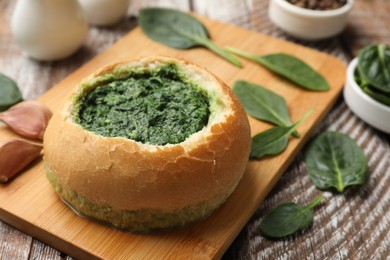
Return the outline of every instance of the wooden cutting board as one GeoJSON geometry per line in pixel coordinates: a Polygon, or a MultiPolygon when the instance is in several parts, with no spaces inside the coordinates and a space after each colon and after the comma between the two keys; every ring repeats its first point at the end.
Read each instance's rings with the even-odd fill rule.
{"type": "MultiPolygon", "coordinates": [[[[206,220],[180,229],[146,235],[136,235],[116,230],[91,222],[76,215],[57,197],[46,178],[42,161],[38,161],[9,183],[0,185],[0,218],[5,222],[72,256],[82,259],[91,258],[120,259],[197,259],[220,258],[286,169],[297,153],[308,139],[310,133],[326,114],[341,92],[345,76],[345,65],[335,58],[323,53],[291,43],[229,25],[200,18],[209,29],[211,36],[219,46],[231,46],[260,55],[278,52],[290,53],[305,61],[321,73],[330,82],[331,88],[328,92],[312,92],[303,90],[271,73],[253,62],[243,60],[244,68],[239,69],[205,49],[199,48],[182,51],[172,49],[151,41],[137,27],[109,49],[80,68],[54,87],[38,100],[47,105],[54,111],[60,108],[69,92],[80,80],[101,67],[113,62],[132,59],[152,55],[160,55],[181,57],[207,68],[231,86],[238,79],[248,80],[266,87],[285,97],[288,105],[291,118],[294,123],[313,107],[315,111],[299,128],[301,139],[291,138],[288,148],[280,155],[268,159],[250,161],[247,170],[237,188],[228,201],[206,220]]],[[[249,118],[253,135],[270,127],[268,124],[249,118]]],[[[0,141],[6,140],[14,135],[5,127],[0,127],[0,141]]]]}

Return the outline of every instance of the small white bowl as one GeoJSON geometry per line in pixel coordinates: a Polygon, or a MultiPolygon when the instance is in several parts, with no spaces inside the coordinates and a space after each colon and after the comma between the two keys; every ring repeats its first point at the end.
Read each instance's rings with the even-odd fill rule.
{"type": "Polygon", "coordinates": [[[358,58],[353,59],[348,66],[346,83],[343,92],[345,100],[350,109],[360,118],[372,126],[382,131],[390,134],[390,107],[383,104],[377,101],[366,94],[357,84],[354,79],[354,73],[357,66],[358,58]]]}
{"type": "Polygon", "coordinates": [[[306,40],[317,40],[335,36],[344,30],[346,26],[348,14],[353,5],[353,0],[347,0],[347,3],[338,9],[328,10],[314,10],[298,7],[284,0],[270,0],[269,9],[269,18],[278,27],[294,37],[306,40]]]}
{"type": "Polygon", "coordinates": [[[109,26],[114,24],[120,21],[127,13],[128,8],[131,0],[79,0],[84,12],[87,19],[89,23],[94,25],[101,26],[109,26]]]}

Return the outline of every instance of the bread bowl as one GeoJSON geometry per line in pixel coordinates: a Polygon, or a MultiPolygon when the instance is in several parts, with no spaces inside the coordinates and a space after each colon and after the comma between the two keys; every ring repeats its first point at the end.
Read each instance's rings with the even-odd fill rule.
{"type": "MultiPolygon", "coordinates": [[[[179,226],[205,218],[223,203],[234,190],[245,171],[249,156],[251,139],[249,123],[243,108],[229,87],[208,71],[184,60],[164,57],[150,57],[135,61],[118,63],[106,66],[82,81],[72,92],[62,109],[55,113],[49,123],[44,136],[44,158],[47,176],[59,197],[80,215],[105,223],[117,228],[134,232],[146,232],[179,226]],[[87,99],[108,86],[119,85],[136,80],[141,85],[146,84],[144,80],[153,84],[160,84],[154,77],[161,78],[161,82],[169,82],[169,86],[178,84],[196,91],[206,98],[209,114],[204,126],[175,143],[146,140],[138,141],[127,137],[134,137],[134,131],[129,131],[129,136],[107,136],[82,122],[83,111],[93,103],[86,103],[87,99]]],[[[191,102],[187,100],[183,107],[193,109],[191,102]]],[[[100,119],[100,115],[94,114],[89,118],[100,119]]],[[[114,115],[99,121],[113,120],[114,115]]],[[[165,122],[162,128],[169,128],[169,122],[165,122]]],[[[174,88],[173,94],[182,93],[174,88]]],[[[186,118],[197,117],[189,113],[186,118]]]]}

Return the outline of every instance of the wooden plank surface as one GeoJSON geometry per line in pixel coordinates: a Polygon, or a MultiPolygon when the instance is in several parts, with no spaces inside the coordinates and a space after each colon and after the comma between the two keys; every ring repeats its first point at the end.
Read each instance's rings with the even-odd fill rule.
{"type": "MultiPolygon", "coordinates": [[[[328,129],[346,132],[363,147],[369,159],[370,171],[369,182],[362,188],[348,192],[345,196],[326,192],[323,206],[316,209],[314,223],[310,228],[291,237],[279,240],[269,240],[260,235],[258,226],[264,214],[281,202],[292,201],[299,203],[306,203],[320,193],[313,186],[308,178],[301,153],[297,156],[267,197],[248,222],[223,257],[223,259],[381,259],[387,259],[390,254],[390,213],[389,209],[390,193],[390,164],[390,151],[389,144],[390,136],[375,130],[352,114],[341,98],[315,131],[320,132],[328,129]]],[[[70,73],[95,56],[109,47],[135,26],[135,19],[131,15],[137,15],[139,6],[149,6],[162,5],[185,10],[190,7],[192,11],[206,16],[297,43],[334,55],[345,62],[349,62],[358,49],[372,43],[379,42],[390,44],[390,0],[354,0],[354,6],[349,16],[347,29],[340,35],[332,38],[314,42],[298,40],[289,36],[272,24],[267,15],[268,1],[257,1],[247,0],[247,5],[241,0],[132,0],[128,17],[112,27],[91,27],[84,46],[74,55],[62,61],[50,62],[37,62],[25,56],[13,41],[10,31],[10,21],[16,0],[1,0],[0,5],[0,71],[12,77],[18,82],[25,99],[36,99],[70,73]]],[[[64,253],[0,221],[0,259],[32,259],[49,260],[72,259],[64,253]]]]}
{"type": "MultiPolygon", "coordinates": [[[[7,185],[0,187],[0,218],[18,228],[71,255],[81,258],[93,256],[112,259],[125,258],[163,258],[167,257],[190,258],[196,257],[219,258],[224,252],[277,181],[307,139],[309,134],[327,113],[338,96],[344,81],[345,65],[333,57],[307,48],[235,27],[203,18],[212,36],[219,45],[229,45],[259,54],[282,52],[294,54],[304,60],[325,76],[332,86],[331,90],[326,92],[311,92],[303,90],[276,76],[252,62],[244,62],[245,69],[239,69],[203,49],[194,49],[190,51],[179,51],[168,48],[147,39],[138,28],[130,33],[108,50],[95,58],[73,73],[39,99],[53,110],[60,108],[69,91],[83,78],[97,69],[112,62],[137,58],[152,55],[165,55],[182,57],[207,68],[231,86],[236,79],[245,79],[265,86],[282,95],[286,98],[292,120],[297,121],[309,108],[314,108],[316,112],[298,129],[303,136],[299,139],[292,139],[288,148],[282,155],[259,161],[251,161],[245,174],[237,189],[225,204],[209,218],[201,222],[182,229],[143,236],[131,234],[111,229],[78,217],[58,199],[45,177],[42,163],[38,162],[26,172],[7,185]]],[[[269,125],[250,119],[253,134],[266,129],[269,125]]],[[[7,139],[11,134],[4,127],[0,133],[0,139],[7,139]]]]}

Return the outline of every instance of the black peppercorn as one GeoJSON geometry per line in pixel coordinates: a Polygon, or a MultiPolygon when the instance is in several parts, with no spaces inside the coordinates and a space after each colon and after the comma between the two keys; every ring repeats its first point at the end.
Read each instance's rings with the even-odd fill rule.
{"type": "Polygon", "coordinates": [[[317,10],[330,10],[339,8],[346,4],[347,0],[286,0],[290,3],[296,6],[308,9],[317,10]]]}

